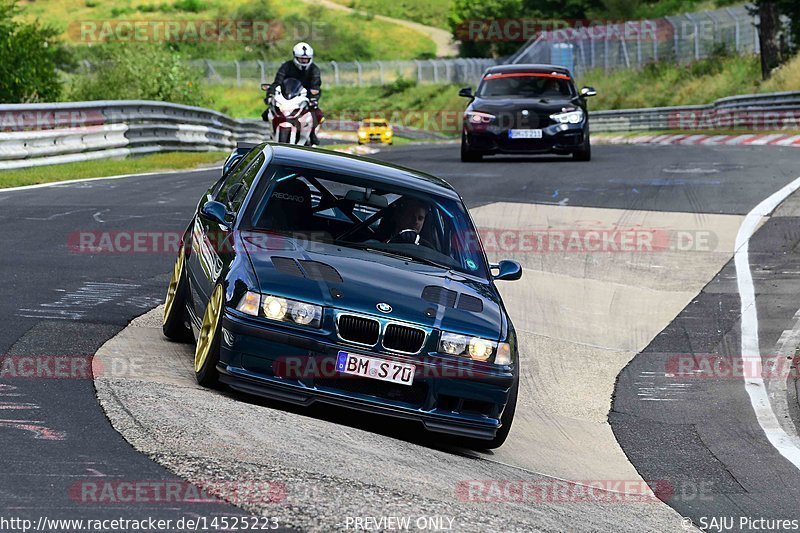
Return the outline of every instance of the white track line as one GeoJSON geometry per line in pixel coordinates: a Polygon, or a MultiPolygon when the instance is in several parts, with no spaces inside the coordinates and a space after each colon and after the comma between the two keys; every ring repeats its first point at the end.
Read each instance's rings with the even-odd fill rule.
{"type": "Polygon", "coordinates": [[[749,261],[749,241],[756,229],[762,217],[768,216],[785,198],[800,188],[800,177],[793,181],[761,202],[747,214],[737,234],[734,257],[738,289],[741,301],[741,357],[745,360],[753,360],[757,366],[753,373],[755,377],[745,378],[744,383],[757,419],[767,438],[776,450],[800,470],[800,449],[780,425],[771,407],[762,374],[762,368],[759,344],[758,321],[753,281],[749,261]]]}
{"type": "Polygon", "coordinates": [[[113,180],[134,177],[144,177],[156,175],[201,172],[211,170],[217,170],[222,169],[222,165],[218,166],[179,170],[168,170],[164,171],[143,173],[118,175],[102,177],[87,178],[71,180],[67,180],[7,188],[0,188],[0,193],[19,191],[58,186],[103,180],[113,180]]]}

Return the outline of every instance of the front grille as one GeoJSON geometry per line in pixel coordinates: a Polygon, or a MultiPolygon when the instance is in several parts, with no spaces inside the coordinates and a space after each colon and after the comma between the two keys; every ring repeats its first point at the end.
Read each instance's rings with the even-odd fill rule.
{"type": "Polygon", "coordinates": [[[428,386],[421,382],[414,382],[411,386],[347,375],[336,378],[315,379],[315,387],[359,394],[406,403],[416,407],[421,407],[427,397],[428,386]]]}
{"type": "Polygon", "coordinates": [[[389,350],[407,353],[415,353],[419,352],[423,345],[425,338],[425,332],[419,329],[392,323],[387,326],[384,334],[383,347],[389,350]]]}
{"type": "Polygon", "coordinates": [[[338,319],[338,333],[340,338],[347,341],[371,346],[377,344],[380,329],[378,320],[352,315],[340,315],[338,319]]]}

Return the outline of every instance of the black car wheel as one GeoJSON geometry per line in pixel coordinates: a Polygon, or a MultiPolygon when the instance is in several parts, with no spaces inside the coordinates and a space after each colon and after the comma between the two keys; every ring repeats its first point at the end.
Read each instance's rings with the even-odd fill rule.
{"type": "Polygon", "coordinates": [[[588,133],[584,136],[584,141],[580,147],[573,154],[574,160],[579,161],[591,161],[591,146],[590,137],[588,133]]]}
{"type": "Polygon", "coordinates": [[[478,162],[482,160],[482,154],[473,151],[469,149],[466,139],[462,136],[461,149],[461,162],[478,162]]]}
{"type": "Polygon", "coordinates": [[[163,334],[169,339],[181,342],[191,342],[193,338],[192,330],[186,325],[186,306],[188,290],[184,269],[185,265],[185,257],[183,245],[181,246],[174,266],[165,301],[164,318],[162,326],[163,334]]]}
{"type": "Polygon", "coordinates": [[[214,289],[206,307],[200,332],[198,336],[194,363],[197,383],[203,386],[211,388],[217,385],[218,379],[218,373],[216,366],[219,361],[222,323],[222,316],[224,312],[224,292],[223,287],[220,283],[214,289]]]}

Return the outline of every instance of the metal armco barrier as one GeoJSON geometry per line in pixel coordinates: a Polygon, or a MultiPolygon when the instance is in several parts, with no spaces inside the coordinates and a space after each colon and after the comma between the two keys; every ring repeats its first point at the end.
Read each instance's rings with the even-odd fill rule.
{"type": "Polygon", "coordinates": [[[226,150],[234,148],[237,141],[261,142],[271,137],[265,122],[258,120],[238,120],[212,110],[176,104],[152,101],[93,101],[84,102],[49,104],[18,104],[0,105],[0,169],[9,169],[166,151],[195,151],[226,150]]]}
{"type": "Polygon", "coordinates": [[[800,92],[780,92],[726,97],[707,105],[700,105],[622,110],[590,111],[590,130],[595,133],[612,132],[626,132],[672,130],[703,131],[747,130],[753,131],[776,130],[800,130],[800,92]]]}

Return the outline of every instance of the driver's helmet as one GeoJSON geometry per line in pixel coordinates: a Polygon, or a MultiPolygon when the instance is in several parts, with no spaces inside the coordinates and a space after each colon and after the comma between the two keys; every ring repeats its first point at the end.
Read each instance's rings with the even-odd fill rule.
{"type": "Polygon", "coordinates": [[[304,70],[308,69],[311,64],[312,65],[314,52],[312,47],[307,42],[298,42],[293,48],[293,62],[299,69],[304,70]]]}

